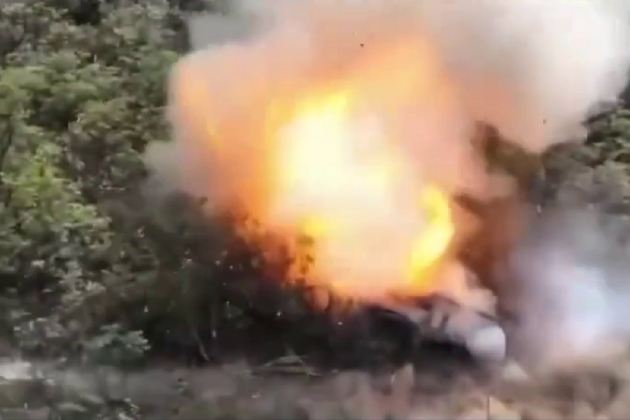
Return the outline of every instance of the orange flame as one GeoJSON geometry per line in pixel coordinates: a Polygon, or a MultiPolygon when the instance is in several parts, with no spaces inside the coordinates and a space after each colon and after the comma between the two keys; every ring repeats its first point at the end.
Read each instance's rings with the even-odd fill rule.
{"type": "Polygon", "coordinates": [[[449,195],[440,185],[425,178],[426,174],[408,154],[409,138],[399,138],[405,127],[398,118],[407,105],[424,111],[455,103],[454,92],[427,46],[403,43],[367,47],[342,70],[333,72],[326,68],[285,83],[276,81],[263,84],[246,101],[247,92],[239,91],[236,100],[247,104],[235,114],[224,112],[221,120],[208,120],[212,101],[200,99],[204,88],[193,57],[179,66],[175,91],[182,119],[192,121],[187,125],[197,129],[192,137],[205,139],[197,150],[203,153],[211,149],[223,180],[221,187],[231,192],[263,226],[289,239],[305,235],[312,239],[307,253],[312,257],[307,276],[309,281],[328,287],[339,294],[355,298],[382,299],[392,293],[423,294],[437,287],[437,274],[455,234],[449,195]]]}
{"type": "MultiPolygon", "coordinates": [[[[315,240],[315,249],[319,243],[342,243],[349,227],[344,221],[347,212],[361,211],[357,208],[337,209],[331,191],[338,187],[345,192],[350,192],[353,188],[365,190],[375,200],[382,200],[392,196],[401,175],[399,170],[405,163],[396,158],[394,151],[383,138],[376,138],[371,145],[369,139],[357,138],[359,134],[370,135],[370,133],[359,133],[352,120],[352,94],[347,90],[303,100],[295,106],[288,123],[270,133],[275,152],[272,171],[275,177],[273,183],[276,196],[290,198],[302,195],[300,191],[312,192],[310,205],[296,202],[298,232],[315,240]],[[376,147],[362,160],[360,146],[376,147]]],[[[430,276],[447,250],[455,233],[448,196],[435,185],[425,185],[417,194],[417,217],[424,220],[425,226],[409,244],[406,260],[400,271],[405,275],[397,279],[384,279],[390,286],[391,291],[419,294],[430,292],[434,285],[430,276]]],[[[339,293],[356,296],[356,290],[331,277],[329,273],[318,273],[318,252],[315,250],[315,260],[311,280],[323,283],[339,293]]],[[[291,208],[291,204],[286,202],[279,205],[284,211],[291,208]]]]}

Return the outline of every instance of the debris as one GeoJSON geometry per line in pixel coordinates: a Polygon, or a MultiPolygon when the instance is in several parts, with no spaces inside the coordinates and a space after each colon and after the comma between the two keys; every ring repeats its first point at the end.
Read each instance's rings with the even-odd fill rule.
{"type": "Polygon", "coordinates": [[[521,420],[522,416],[515,408],[509,406],[495,397],[489,396],[487,402],[487,407],[488,419],[499,420],[521,420]]]}
{"type": "Polygon", "coordinates": [[[421,340],[433,340],[439,342],[448,342],[465,347],[474,357],[487,362],[499,363],[505,359],[507,351],[507,338],[497,319],[490,314],[462,305],[455,301],[437,294],[423,299],[419,302],[400,303],[386,306],[387,310],[397,313],[417,328],[421,340]]]}
{"type": "Polygon", "coordinates": [[[523,367],[513,360],[508,360],[505,364],[501,369],[500,375],[500,379],[508,383],[518,384],[525,383],[530,380],[530,377],[523,367]]]}
{"type": "Polygon", "coordinates": [[[472,409],[466,410],[466,411],[460,414],[457,418],[459,420],[486,420],[488,419],[488,415],[487,410],[480,408],[474,408],[472,409]]]}
{"type": "Polygon", "coordinates": [[[500,362],[505,359],[507,346],[506,337],[502,328],[497,324],[488,323],[487,325],[479,327],[471,332],[465,339],[465,346],[474,356],[487,361],[496,362],[500,362]]]}
{"type": "Polygon", "coordinates": [[[312,377],[321,376],[321,373],[317,372],[314,368],[310,366],[300,357],[294,354],[290,354],[251,369],[251,373],[255,375],[266,374],[302,375],[310,376],[312,377]]]}

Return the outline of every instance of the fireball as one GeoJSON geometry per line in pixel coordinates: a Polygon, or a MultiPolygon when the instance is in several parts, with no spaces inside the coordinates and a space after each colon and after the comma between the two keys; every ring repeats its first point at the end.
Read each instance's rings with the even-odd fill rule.
{"type": "MultiPolygon", "coordinates": [[[[368,206],[397,206],[399,190],[407,185],[407,180],[402,178],[405,161],[396,154],[391,142],[368,121],[361,121],[352,114],[352,94],[348,92],[337,92],[301,101],[295,108],[293,116],[282,130],[271,133],[274,146],[274,190],[277,197],[283,197],[269,211],[269,219],[281,226],[284,219],[297,222],[291,227],[296,232],[310,237],[314,242],[312,276],[311,281],[320,282],[343,294],[356,295],[358,289],[373,287],[380,291],[427,293],[432,289],[430,276],[447,250],[455,231],[451,215],[448,196],[435,185],[427,184],[418,187],[411,202],[413,207],[407,216],[421,227],[402,242],[404,248],[388,242],[389,236],[394,241],[400,236],[390,221],[377,221],[375,217],[366,223],[358,222],[361,202],[368,206]],[[397,261],[401,266],[388,271],[400,273],[398,278],[384,278],[378,285],[362,283],[360,278],[351,279],[335,278],[335,273],[352,275],[352,267],[343,267],[353,252],[343,251],[342,246],[361,250],[365,254],[356,256],[357,264],[373,265],[369,262],[360,262],[364,258],[379,258],[379,253],[392,262],[397,261]],[[377,246],[367,249],[365,245],[373,237],[377,246]],[[392,230],[388,232],[388,225],[392,225],[392,230]]],[[[383,210],[383,214],[392,214],[393,218],[403,207],[383,210]]]]}
{"type": "MultiPolygon", "coordinates": [[[[185,129],[195,155],[189,161],[212,157],[207,176],[220,178],[220,183],[207,182],[220,190],[207,193],[229,210],[238,204],[265,228],[284,238],[298,256],[306,256],[286,280],[300,279],[330,289],[339,295],[368,300],[380,300],[399,293],[419,295],[440,287],[439,273],[456,234],[449,190],[435,175],[440,166],[439,157],[418,159],[417,154],[431,155],[441,140],[438,135],[444,126],[438,115],[457,102],[456,92],[429,43],[402,37],[360,46],[347,60],[341,56],[308,63],[310,67],[297,71],[293,62],[287,74],[264,73],[242,87],[208,83],[208,76],[200,70],[211,68],[217,81],[230,69],[218,61],[211,67],[202,54],[186,58],[177,67],[171,82],[177,120],[185,129]],[[213,96],[231,98],[224,104],[215,103],[213,96]],[[418,161],[430,162],[431,168],[418,165],[418,161]],[[309,237],[308,243],[295,239],[309,237]],[[302,264],[308,260],[306,274],[302,264]]],[[[272,36],[265,44],[249,46],[252,57],[263,57],[274,40],[272,36]]],[[[245,57],[239,45],[224,50],[224,58],[245,57]]]]}

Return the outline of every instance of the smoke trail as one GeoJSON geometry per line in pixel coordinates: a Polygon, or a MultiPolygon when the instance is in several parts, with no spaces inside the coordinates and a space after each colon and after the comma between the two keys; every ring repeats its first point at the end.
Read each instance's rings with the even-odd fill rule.
{"type": "MultiPolygon", "coordinates": [[[[174,67],[169,84],[169,113],[174,133],[174,142],[149,149],[148,161],[164,181],[193,194],[206,196],[216,209],[231,208],[235,195],[266,222],[288,226],[298,223],[312,208],[332,214],[346,225],[346,233],[328,242],[320,255],[327,272],[362,288],[380,292],[389,280],[401,277],[400,262],[417,232],[421,232],[427,222],[417,215],[416,195],[429,182],[450,193],[465,193],[483,199],[511,192],[512,185],[505,179],[488,173],[471,142],[479,120],[493,125],[502,135],[532,152],[540,153],[556,143],[584,138],[583,120],[596,105],[614,100],[625,85],[630,61],[630,28],[625,17],[626,2],[586,0],[367,0],[362,2],[323,0],[275,1],[249,9],[261,24],[253,32],[234,41],[205,46],[211,36],[198,31],[193,40],[201,44],[174,67]],[[276,105],[339,85],[346,87],[360,103],[357,117],[345,128],[348,142],[361,146],[365,156],[351,156],[350,170],[335,172],[335,165],[321,156],[347,156],[333,136],[321,136],[318,150],[282,149],[314,171],[330,171],[329,188],[307,184],[288,192],[269,188],[269,164],[279,159],[267,137],[270,115],[276,111],[276,105]],[[394,189],[375,191],[358,160],[377,160],[393,149],[399,172],[394,189]]],[[[540,274],[556,278],[556,270],[540,274]]],[[[578,277],[592,278],[576,268],[578,277]]],[[[549,266],[565,265],[552,259],[549,266]]],[[[277,133],[291,134],[292,127],[277,133]]]]}
{"type": "Polygon", "coordinates": [[[515,350],[524,363],[545,372],[602,367],[614,364],[617,356],[627,354],[630,335],[630,263],[627,247],[622,246],[614,237],[605,234],[601,217],[594,211],[564,209],[549,212],[535,222],[512,256],[511,266],[520,290],[517,312],[522,325],[516,331],[514,343],[515,350]]]}

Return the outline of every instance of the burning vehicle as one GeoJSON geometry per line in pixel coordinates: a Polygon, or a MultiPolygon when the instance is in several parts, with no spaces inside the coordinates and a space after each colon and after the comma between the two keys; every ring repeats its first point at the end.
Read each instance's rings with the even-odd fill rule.
{"type": "Polygon", "coordinates": [[[176,140],[167,150],[177,167],[177,184],[188,192],[208,198],[208,212],[232,212],[248,214],[238,228],[243,238],[263,243],[265,265],[274,266],[278,241],[291,251],[293,262],[281,281],[303,281],[329,289],[334,294],[395,315],[425,336],[461,342],[479,357],[502,360],[507,346],[503,325],[508,322],[513,299],[519,299],[507,260],[535,211],[542,175],[541,155],[555,145],[584,138],[583,121],[596,104],[614,100],[623,87],[630,58],[625,46],[630,31],[611,6],[594,2],[466,0],[335,2],[325,0],[296,2],[278,1],[256,10],[262,24],[256,35],[238,42],[209,46],[203,45],[177,63],[171,75],[169,113],[176,140]],[[274,235],[259,235],[259,226],[274,235]]]}

